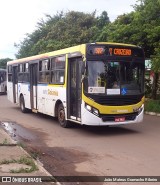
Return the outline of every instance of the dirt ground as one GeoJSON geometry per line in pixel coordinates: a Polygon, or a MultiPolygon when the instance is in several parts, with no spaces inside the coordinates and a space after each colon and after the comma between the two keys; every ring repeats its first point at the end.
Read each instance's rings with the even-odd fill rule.
{"type": "Polygon", "coordinates": [[[49,147],[45,145],[44,139],[45,135],[42,133],[37,131],[37,132],[30,130],[19,125],[15,123],[7,122],[2,122],[1,125],[7,133],[11,136],[13,140],[17,141],[19,145],[25,149],[34,159],[38,160],[42,163],[44,167],[51,175],[56,177],[57,181],[61,181],[61,184],[72,185],[77,184],[82,185],[80,184],[87,185],[93,184],[100,185],[104,183],[96,182],[78,182],[83,180],[84,179],[88,181],[93,177],[95,181],[97,180],[98,182],[98,176],[96,180],[95,178],[95,174],[87,173],[81,173],[76,171],[75,168],[75,164],[83,162],[89,160],[90,156],[86,153],[75,149],[68,149],[60,147],[49,147]],[[72,181],[70,182],[63,182],[65,177],[65,181],[72,181]],[[88,176],[92,176],[89,179],[88,176]],[[69,178],[66,177],[69,176],[69,178]],[[83,177],[83,179],[80,178],[83,177]]]}
{"type": "MultiPolygon", "coordinates": [[[[57,120],[52,117],[41,114],[28,113],[26,114],[21,113],[20,108],[8,101],[6,96],[0,96],[0,121],[3,122],[3,126],[15,140],[19,141],[21,145],[29,151],[33,157],[38,158],[43,163],[45,168],[54,176],[62,174],[72,176],[72,178],[77,175],[80,176],[84,175],[95,176],[129,176],[133,177],[138,176],[159,176],[160,168],[160,149],[159,145],[160,137],[160,117],[156,116],[145,115],[143,123],[137,124],[129,124],[116,127],[93,127],[77,125],[69,129],[64,129],[59,125],[57,120]]],[[[85,183],[78,179],[74,182],[69,184],[101,184],[103,183],[88,183],[86,179],[85,183]]],[[[127,181],[127,185],[143,184],[152,185],[152,182],[137,183],[133,182],[129,183],[127,181]]],[[[109,182],[105,182],[104,184],[114,185],[119,184],[125,184],[118,182],[111,183],[109,182]]],[[[160,183],[159,181],[156,185],[160,183]]]]}

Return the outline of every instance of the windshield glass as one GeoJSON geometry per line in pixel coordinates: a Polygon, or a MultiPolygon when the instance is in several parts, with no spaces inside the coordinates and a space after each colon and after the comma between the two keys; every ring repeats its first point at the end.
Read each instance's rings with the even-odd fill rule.
{"type": "Polygon", "coordinates": [[[6,80],[6,76],[5,72],[1,72],[0,70],[0,83],[4,82],[6,80]]]}
{"type": "Polygon", "coordinates": [[[126,61],[128,62],[120,61],[122,62],[112,61],[105,62],[101,61],[88,61],[87,64],[87,68],[85,78],[85,82],[84,89],[85,87],[85,92],[89,93],[98,94],[119,95],[133,95],[140,94],[144,92],[144,79],[143,81],[144,75],[144,66],[142,63],[138,62],[132,62],[126,61]]]}

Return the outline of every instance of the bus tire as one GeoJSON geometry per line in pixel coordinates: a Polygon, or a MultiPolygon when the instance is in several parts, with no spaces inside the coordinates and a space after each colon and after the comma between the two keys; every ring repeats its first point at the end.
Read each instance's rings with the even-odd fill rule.
{"type": "Polygon", "coordinates": [[[23,113],[26,113],[27,112],[27,108],[25,108],[25,103],[23,95],[21,95],[20,98],[20,108],[23,113]]]}
{"type": "Polygon", "coordinates": [[[70,125],[69,120],[68,122],[65,118],[65,112],[63,104],[61,104],[63,103],[59,104],[58,109],[58,120],[61,126],[61,127],[66,128],[70,127],[70,125]]]}

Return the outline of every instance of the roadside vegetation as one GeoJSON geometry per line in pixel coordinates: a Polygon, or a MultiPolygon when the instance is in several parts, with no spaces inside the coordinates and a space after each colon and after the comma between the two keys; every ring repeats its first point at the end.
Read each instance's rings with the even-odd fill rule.
{"type": "Polygon", "coordinates": [[[30,173],[34,171],[37,171],[38,169],[38,168],[32,158],[28,156],[24,156],[20,157],[20,159],[18,159],[4,160],[0,161],[0,165],[5,164],[9,164],[13,163],[22,164],[28,165],[28,168],[22,168],[24,167],[17,169],[11,169],[10,172],[13,173],[30,173]]]}
{"type": "Polygon", "coordinates": [[[160,113],[160,99],[158,100],[148,99],[145,103],[145,111],[150,112],[160,113]]]}
{"type": "Polygon", "coordinates": [[[7,145],[9,143],[7,139],[5,138],[2,143],[3,145],[7,145]]]}

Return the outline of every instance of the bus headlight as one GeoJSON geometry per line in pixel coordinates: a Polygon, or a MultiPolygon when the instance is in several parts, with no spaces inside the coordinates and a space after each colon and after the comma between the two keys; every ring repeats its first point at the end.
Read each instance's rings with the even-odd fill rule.
{"type": "Polygon", "coordinates": [[[96,108],[92,108],[93,114],[97,115],[98,116],[99,116],[99,112],[96,108]]]}
{"type": "Polygon", "coordinates": [[[85,108],[90,112],[97,116],[99,116],[99,112],[98,109],[95,108],[85,103],[85,108]]]}
{"type": "Polygon", "coordinates": [[[92,108],[90,105],[86,104],[85,106],[87,110],[91,112],[92,108]]]}
{"type": "Polygon", "coordinates": [[[141,113],[144,107],[144,103],[141,107],[137,108],[133,108],[133,111],[138,113],[138,115],[141,113]]]}

